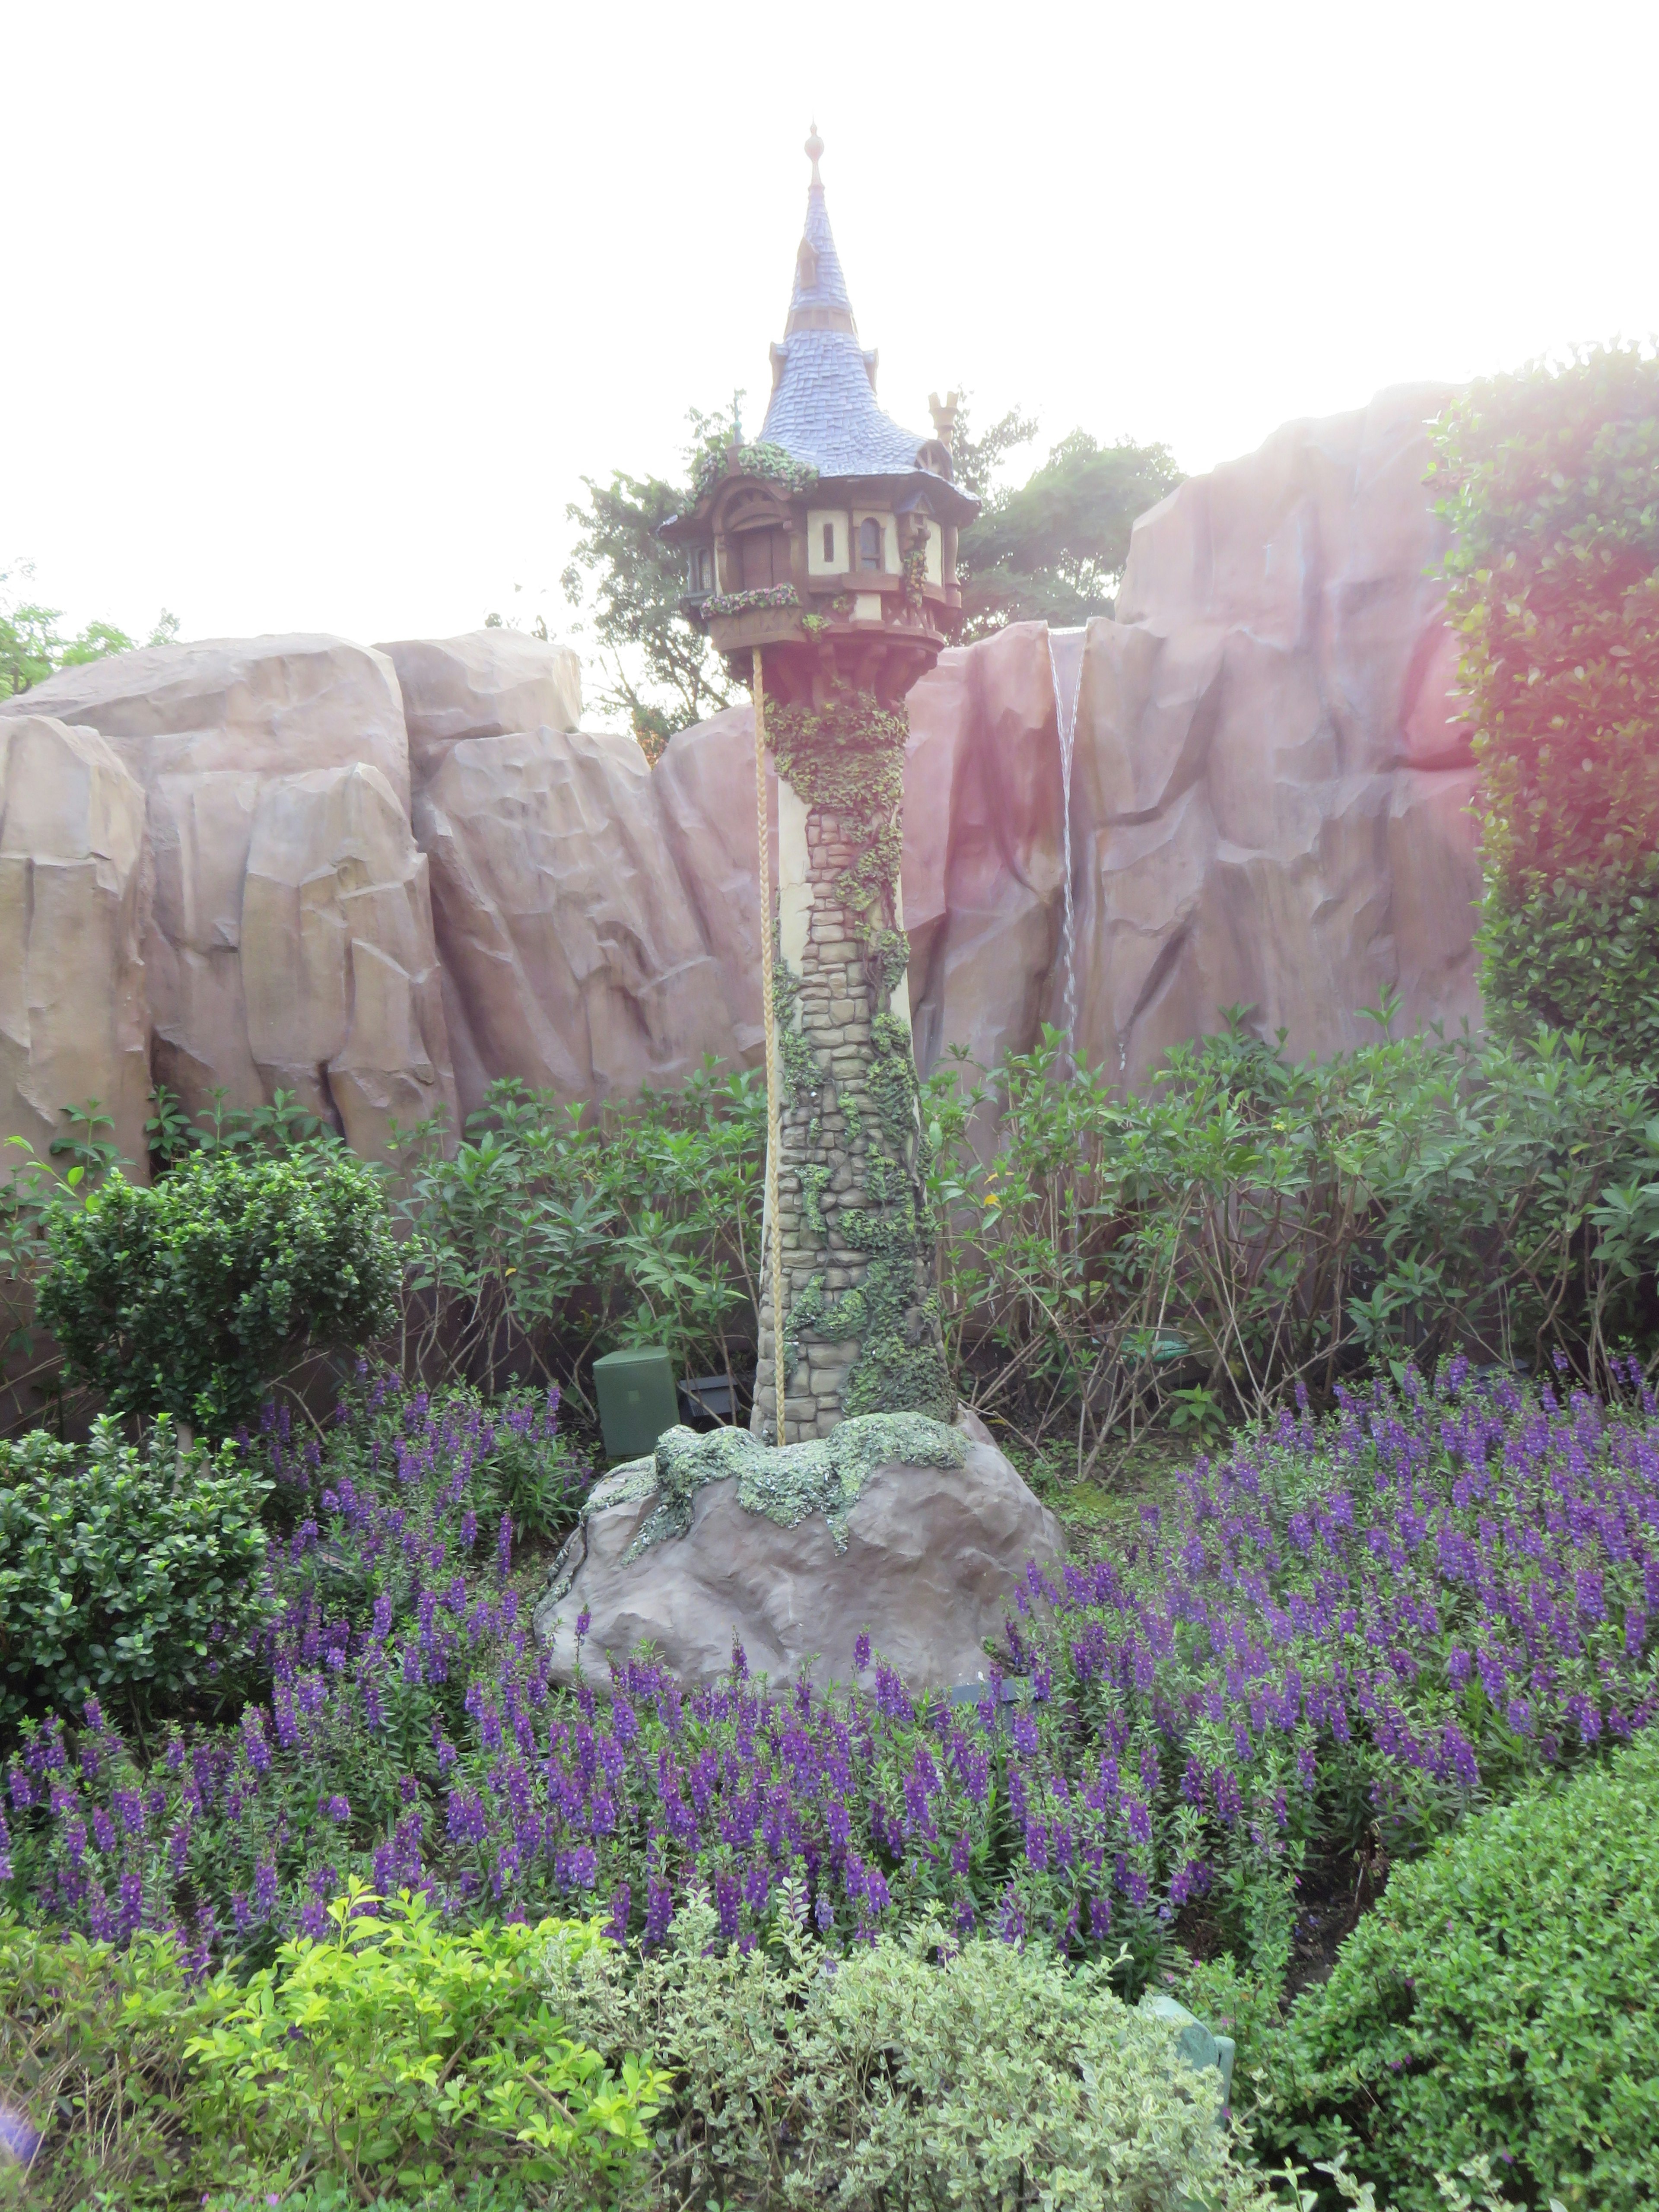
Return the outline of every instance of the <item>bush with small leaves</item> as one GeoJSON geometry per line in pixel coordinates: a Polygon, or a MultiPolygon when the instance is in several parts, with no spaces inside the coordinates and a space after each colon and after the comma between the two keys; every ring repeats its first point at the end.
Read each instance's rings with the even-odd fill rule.
{"type": "Polygon", "coordinates": [[[1048,1949],[974,1937],[957,1946],[940,1917],[927,1912],[900,1937],[884,1935],[840,1956],[806,1932],[805,1889],[778,1920],[772,1948],[723,1945],[714,1907],[698,1897],[676,1916],[665,1945],[630,1961],[616,1948],[549,1947],[544,1973],[551,2008],[600,2051],[645,2048],[672,2070],[672,2097],[657,2135],[656,2200],[914,2212],[946,2205],[981,2212],[1014,2204],[1162,2212],[1199,2202],[1214,2212],[1253,2212],[1273,2203],[1260,2176],[1237,2163],[1218,2118],[1218,2080],[1182,2066],[1169,2027],[1113,1994],[1107,1963],[1071,1969],[1048,1949]]]}
{"type": "Polygon", "coordinates": [[[60,1205],[46,1227],[51,1265],[39,1292],[39,1316],[59,1340],[71,1378],[96,1385],[116,1412],[165,1413],[222,1434],[256,1416],[264,1387],[304,1351],[362,1345],[390,1326],[401,1271],[386,1202],[375,1170],[343,1150],[297,1151],[282,1157],[240,1158],[227,1152],[192,1154],[149,1188],[114,1176],[82,1203],[60,1205]]]}
{"type": "Polygon", "coordinates": [[[78,1717],[89,1696],[114,1697],[142,1716],[210,1686],[227,1664],[239,1665],[273,1605],[265,1581],[266,1543],[259,1508],[271,1485],[230,1450],[216,1457],[201,1445],[181,1452],[171,1424],[163,1419],[139,1449],[125,1440],[113,1419],[100,1419],[85,1445],[60,1443],[38,1429],[0,1443],[0,1729],[26,1713],[54,1711],[78,1717]]]}
{"type": "Polygon", "coordinates": [[[1292,2007],[1265,2124],[1308,2154],[1328,2159],[1337,2150],[1411,2212],[1439,2212],[1436,2170],[1484,2155],[1528,2203],[1556,2199],[1571,2212],[1650,2212],[1659,2193],[1659,1736],[1645,1734],[1606,1764],[1474,1818],[1421,1863],[1395,1870],[1382,1901],[1346,1942],[1329,1981],[1292,2007]]]}

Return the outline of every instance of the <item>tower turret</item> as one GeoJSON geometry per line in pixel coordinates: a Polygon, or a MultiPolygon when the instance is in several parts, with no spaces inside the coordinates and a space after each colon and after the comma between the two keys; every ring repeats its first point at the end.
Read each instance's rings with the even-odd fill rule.
{"type": "Polygon", "coordinates": [[[771,395],[758,440],[711,446],[696,468],[694,503],[661,533],[686,550],[685,616],[705,628],[738,678],[753,684],[777,770],[779,884],[772,933],[769,1193],[775,1194],[777,1267],[766,1273],[753,1426],[779,1442],[826,1434],[843,1415],[909,1410],[949,1419],[955,1407],[940,1333],[933,1232],[919,1166],[920,1127],[900,889],[906,694],[960,625],[957,532],[979,509],[954,482],[950,441],[954,408],[936,410],[932,436],[904,429],[878,404],[876,354],[863,348],[827,212],[816,125],[805,145],[812,169],[783,337],[773,346],[771,395]],[[777,1423],[777,1312],[781,1308],[783,1434],[777,1423]]]}

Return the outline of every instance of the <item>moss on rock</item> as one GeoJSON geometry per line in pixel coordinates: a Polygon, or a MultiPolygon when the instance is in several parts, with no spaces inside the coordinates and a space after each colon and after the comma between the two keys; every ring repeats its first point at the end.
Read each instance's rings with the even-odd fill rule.
{"type": "Polygon", "coordinates": [[[584,1517],[610,1506],[655,1497],[658,1501],[623,1557],[629,1562],[659,1543],[689,1533],[696,1492],[708,1485],[735,1478],[738,1502],[744,1510],[791,1528],[817,1511],[824,1514],[837,1552],[847,1549],[847,1520],[875,1471],[888,1464],[959,1468],[966,1461],[968,1441],[961,1431],[921,1413],[872,1413],[843,1421],[826,1437],[769,1449],[749,1431],[728,1427],[702,1435],[679,1425],[660,1437],[654,1455],[617,1470],[584,1505],[584,1517]]]}

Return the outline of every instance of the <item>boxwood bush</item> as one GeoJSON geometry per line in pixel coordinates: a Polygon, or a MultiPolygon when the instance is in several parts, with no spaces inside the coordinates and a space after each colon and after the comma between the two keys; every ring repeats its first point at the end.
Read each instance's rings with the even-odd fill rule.
{"type": "Polygon", "coordinates": [[[99,1419],[86,1445],[61,1443],[39,1430],[0,1443],[0,1733],[31,1711],[79,1714],[94,1694],[131,1710],[140,1719],[217,1681],[224,1664],[240,1665],[272,1604],[265,1577],[266,1542],[259,1508],[270,1486],[253,1466],[230,1451],[216,1458],[201,1445],[181,1453],[171,1422],[158,1422],[142,1449],[133,1447],[110,1418],[99,1419]]]}
{"type": "Polygon", "coordinates": [[[362,1345],[392,1323],[401,1273],[384,1196],[374,1170],[338,1147],[244,1160],[227,1152],[192,1154],[151,1188],[133,1185],[118,1173],[81,1204],[61,1204],[46,1226],[51,1266],[40,1286],[37,1311],[64,1350],[70,1378],[97,1386],[112,1409],[199,1424],[221,1435],[257,1415],[263,1390],[284,1364],[308,1347],[362,1345]]]}
{"type": "Polygon", "coordinates": [[[1286,2133],[1303,2154],[1328,2159],[1339,2148],[1406,2212],[1438,2211],[1435,2171],[1484,2154],[1529,2204],[1557,2200],[1571,2212],[1650,2212],[1659,2194],[1659,1742],[1651,1733],[1568,1783],[1479,1814],[1423,1861],[1395,1872],[1383,1900],[1346,1942],[1330,1980],[1293,2007],[1284,2045],[1278,2108],[1286,2133]]]}

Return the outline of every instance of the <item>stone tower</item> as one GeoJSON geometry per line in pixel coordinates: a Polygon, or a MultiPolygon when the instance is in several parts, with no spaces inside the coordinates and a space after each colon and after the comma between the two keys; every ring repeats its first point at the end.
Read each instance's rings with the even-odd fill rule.
{"type": "Polygon", "coordinates": [[[906,691],[933,662],[960,621],[956,538],[978,505],[954,483],[949,439],[956,403],[934,404],[932,436],[905,431],[877,404],[877,355],[862,348],[827,214],[816,128],[805,147],[813,167],[784,337],[771,349],[772,394],[758,441],[710,447],[696,471],[694,504],[662,529],[686,554],[685,616],[703,626],[739,681],[763,680],[765,735],[777,768],[779,879],[773,927],[776,1171],[784,1341],[784,1438],[775,1438],[775,1337],[769,1275],[763,1312],[753,1427],[777,1442],[825,1435],[843,1415],[908,1409],[948,1419],[955,1408],[940,1338],[933,1229],[919,1170],[920,1131],[900,890],[906,691]]]}

